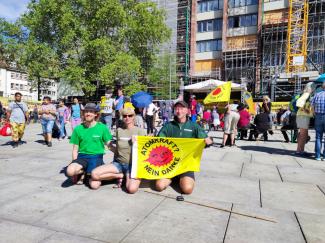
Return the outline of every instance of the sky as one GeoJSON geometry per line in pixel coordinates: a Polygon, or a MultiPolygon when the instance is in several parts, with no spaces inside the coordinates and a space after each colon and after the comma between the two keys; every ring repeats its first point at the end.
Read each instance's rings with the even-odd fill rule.
{"type": "Polygon", "coordinates": [[[27,5],[29,1],[30,0],[0,0],[0,17],[4,18],[9,21],[15,21],[20,15],[26,11],[27,5]]]}

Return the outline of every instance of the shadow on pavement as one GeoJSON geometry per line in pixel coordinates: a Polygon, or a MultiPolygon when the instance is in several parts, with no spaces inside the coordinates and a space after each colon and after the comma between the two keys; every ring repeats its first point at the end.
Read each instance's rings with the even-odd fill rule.
{"type": "Polygon", "coordinates": [[[9,141],[3,144],[0,145],[2,146],[12,146],[12,141],[9,141]]]}
{"type": "Polygon", "coordinates": [[[40,144],[45,144],[44,140],[35,140],[37,141],[33,141],[40,144]]]}

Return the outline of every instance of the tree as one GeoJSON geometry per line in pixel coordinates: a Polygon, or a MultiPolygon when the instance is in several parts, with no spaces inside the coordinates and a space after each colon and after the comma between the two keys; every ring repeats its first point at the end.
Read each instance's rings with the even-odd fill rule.
{"type": "Polygon", "coordinates": [[[155,61],[153,68],[149,71],[148,78],[150,86],[155,87],[153,95],[158,99],[175,99],[177,95],[178,91],[178,85],[176,81],[177,80],[176,73],[176,58],[174,53],[165,52],[158,55],[155,61]]]}
{"type": "Polygon", "coordinates": [[[158,45],[169,38],[171,32],[164,23],[165,13],[157,8],[155,4],[147,2],[139,2],[135,0],[40,0],[42,1],[32,0],[28,6],[28,11],[22,16],[22,23],[28,29],[30,41],[40,46],[42,51],[51,57],[48,59],[36,58],[37,62],[42,66],[55,63],[55,76],[66,80],[73,86],[80,87],[86,95],[93,93],[98,85],[112,86],[121,82],[125,85],[138,81],[146,82],[145,77],[153,62],[154,51],[158,45]]]}

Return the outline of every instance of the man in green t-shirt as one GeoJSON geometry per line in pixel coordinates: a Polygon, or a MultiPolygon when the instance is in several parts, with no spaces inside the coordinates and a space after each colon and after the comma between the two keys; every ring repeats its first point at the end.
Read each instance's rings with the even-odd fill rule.
{"type": "MultiPolygon", "coordinates": [[[[208,137],[204,130],[196,123],[189,120],[187,116],[189,113],[188,104],[183,101],[179,101],[174,104],[175,116],[174,121],[169,122],[163,126],[158,135],[160,137],[190,138],[204,138],[207,145],[213,144],[212,138],[208,137]]],[[[194,188],[195,179],[194,176],[194,172],[187,172],[179,175],[179,183],[181,191],[185,194],[191,194],[194,188]]],[[[158,191],[162,191],[166,189],[170,185],[173,180],[165,178],[164,179],[160,179],[156,181],[156,188],[158,191]]]]}
{"type": "Polygon", "coordinates": [[[138,189],[141,182],[141,179],[130,178],[131,164],[131,160],[132,156],[131,151],[132,145],[132,141],[134,141],[134,136],[146,136],[145,130],[139,128],[134,125],[135,117],[135,110],[129,107],[121,110],[122,117],[123,121],[123,126],[118,128],[116,132],[116,146],[114,150],[114,159],[113,163],[100,166],[95,169],[91,174],[93,189],[99,188],[102,180],[111,180],[118,179],[118,187],[120,187],[125,173],[126,183],[126,188],[129,193],[135,193],[138,189]]]}
{"type": "MultiPolygon", "coordinates": [[[[67,168],[67,175],[72,177],[73,183],[78,183],[84,174],[85,173],[90,176],[92,170],[99,166],[104,164],[103,159],[105,144],[110,148],[110,141],[112,137],[111,133],[105,125],[96,121],[98,117],[98,109],[94,103],[88,103],[84,108],[84,122],[75,128],[71,137],[70,142],[73,146],[72,156],[72,160],[71,164],[67,168]]],[[[89,184],[92,188],[92,182],[90,179],[89,184]]]]}

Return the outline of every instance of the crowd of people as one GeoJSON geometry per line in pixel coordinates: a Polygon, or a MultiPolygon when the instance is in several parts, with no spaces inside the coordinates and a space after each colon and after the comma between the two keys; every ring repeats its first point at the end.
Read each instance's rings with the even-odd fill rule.
{"type": "MultiPolygon", "coordinates": [[[[208,135],[208,131],[223,128],[224,133],[220,147],[228,146],[235,146],[236,137],[240,139],[258,140],[262,137],[266,142],[269,135],[273,135],[273,124],[281,125],[281,130],[285,142],[294,142],[297,138],[297,156],[306,156],[305,145],[309,141],[308,131],[312,119],[314,119],[314,126],[316,131],[315,160],[323,160],[325,155],[325,148],[322,153],[323,134],[325,129],[325,82],[321,91],[308,98],[301,96],[297,97],[291,101],[289,106],[281,108],[276,114],[272,112],[272,103],[268,96],[264,96],[262,104],[258,106],[254,115],[249,110],[247,105],[234,103],[226,105],[224,113],[219,112],[217,106],[213,106],[212,110],[206,109],[197,101],[195,95],[191,96],[189,104],[182,100],[176,100],[174,104],[166,102],[156,103],[151,103],[141,108],[134,107],[128,98],[123,96],[123,89],[118,89],[115,99],[111,90],[106,90],[105,97],[100,103],[93,103],[81,104],[78,99],[74,97],[72,105],[66,106],[62,99],[58,104],[54,104],[49,97],[44,97],[41,107],[36,106],[32,113],[37,114],[35,121],[39,120],[41,124],[44,138],[44,144],[51,148],[54,134],[54,127],[57,126],[59,141],[69,136],[72,146],[72,162],[67,166],[66,173],[75,184],[86,183],[93,189],[98,189],[103,181],[116,180],[116,187],[121,187],[124,182],[126,189],[129,193],[134,193],[138,190],[141,180],[137,178],[130,178],[132,163],[131,149],[137,135],[183,138],[204,138],[207,146],[214,142],[208,135]],[[114,161],[105,164],[103,157],[106,146],[114,155],[114,161]],[[157,121],[161,122],[162,127],[159,131],[154,127],[157,121]],[[292,133],[291,141],[287,135],[288,130],[292,133]]],[[[8,105],[5,115],[5,120],[10,123],[12,131],[12,142],[14,149],[21,144],[29,113],[27,105],[23,102],[21,93],[16,93],[14,101],[8,105]]],[[[195,179],[193,172],[189,171],[178,177],[179,185],[183,193],[189,194],[193,191],[195,179]]],[[[173,180],[163,178],[155,182],[156,190],[161,191],[167,188],[173,180]]]]}

